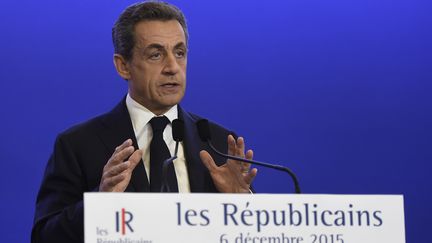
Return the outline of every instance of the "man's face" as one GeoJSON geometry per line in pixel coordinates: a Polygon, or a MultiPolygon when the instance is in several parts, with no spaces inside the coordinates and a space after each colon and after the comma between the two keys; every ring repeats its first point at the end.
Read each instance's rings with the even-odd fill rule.
{"type": "Polygon", "coordinates": [[[174,19],[169,21],[144,21],[135,25],[135,44],[131,60],[127,61],[125,66],[129,76],[125,77],[128,81],[130,95],[135,100],[156,114],[162,114],[176,104],[180,102],[185,93],[186,81],[187,49],[185,35],[181,25],[174,19]]]}

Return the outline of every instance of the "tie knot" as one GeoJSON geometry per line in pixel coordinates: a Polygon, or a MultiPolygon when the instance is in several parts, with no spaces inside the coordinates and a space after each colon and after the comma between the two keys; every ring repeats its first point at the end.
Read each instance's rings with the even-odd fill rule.
{"type": "Polygon", "coordinates": [[[170,123],[169,119],[165,116],[161,116],[159,117],[153,117],[150,121],[150,122],[153,132],[159,131],[163,131],[168,123],[170,123]]]}

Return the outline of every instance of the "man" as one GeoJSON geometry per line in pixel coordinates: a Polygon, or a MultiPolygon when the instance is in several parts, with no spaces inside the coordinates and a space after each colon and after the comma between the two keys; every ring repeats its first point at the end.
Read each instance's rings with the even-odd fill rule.
{"type": "MultiPolygon", "coordinates": [[[[87,191],[118,192],[137,192],[160,191],[160,160],[154,159],[165,147],[172,152],[174,144],[171,134],[171,122],[177,118],[183,120],[185,125],[185,137],[180,146],[178,158],[171,169],[170,179],[175,191],[184,192],[226,192],[247,193],[257,172],[248,165],[233,161],[226,161],[209,152],[208,146],[200,141],[195,124],[201,118],[184,110],[178,105],[184,96],[186,83],[187,47],[188,36],[185,18],[179,9],[167,3],[155,2],[145,2],[130,6],[121,15],[113,27],[114,63],[118,74],[128,82],[128,94],[112,111],[79,125],[75,126],[59,135],[56,141],[53,153],[48,163],[37,200],[34,226],[32,232],[32,242],[83,242],[83,193],[87,191]],[[155,129],[157,121],[163,121],[161,128],[155,129]],[[156,147],[155,140],[160,140],[156,147]]],[[[244,152],[244,142],[242,138],[235,139],[230,131],[214,123],[209,124],[213,136],[212,141],[217,148],[230,154],[251,159],[253,155],[251,150],[244,152]]]]}

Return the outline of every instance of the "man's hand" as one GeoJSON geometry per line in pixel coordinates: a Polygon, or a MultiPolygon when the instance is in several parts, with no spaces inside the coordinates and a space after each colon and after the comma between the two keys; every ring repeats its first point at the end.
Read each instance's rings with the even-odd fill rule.
{"type": "Polygon", "coordinates": [[[99,187],[99,192],[124,192],[129,183],[131,178],[132,172],[137,165],[140,161],[142,157],[142,150],[135,150],[132,144],[132,140],[128,139],[122,144],[116,148],[113,154],[104,167],[103,173],[99,187]],[[129,159],[126,161],[124,160],[129,159]]]}
{"type": "MultiPolygon", "coordinates": [[[[201,160],[208,169],[216,187],[219,192],[230,193],[250,193],[250,186],[257,173],[257,168],[250,170],[250,164],[229,159],[223,166],[217,166],[210,154],[203,149],[200,153],[201,160]]],[[[240,136],[236,141],[232,135],[228,135],[228,154],[248,159],[253,159],[253,150],[248,150],[245,155],[244,151],[245,147],[244,139],[240,136]]]]}

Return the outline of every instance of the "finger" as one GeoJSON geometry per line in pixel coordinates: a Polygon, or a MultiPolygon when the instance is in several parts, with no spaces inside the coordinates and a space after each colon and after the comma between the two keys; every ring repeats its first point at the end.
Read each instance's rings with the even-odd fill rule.
{"type": "Polygon", "coordinates": [[[118,151],[122,150],[127,147],[132,145],[132,139],[128,139],[126,140],[120,145],[115,148],[115,152],[118,151]]]}
{"type": "MultiPolygon", "coordinates": [[[[250,163],[242,162],[241,163],[241,170],[243,174],[244,175],[248,173],[249,173],[249,168],[250,170],[251,165],[250,163]]],[[[252,160],[253,156],[253,152],[252,150],[248,150],[246,153],[245,158],[249,160],[252,160]]]]}
{"type": "Polygon", "coordinates": [[[244,152],[245,148],[245,144],[244,139],[243,137],[239,137],[236,142],[236,156],[238,156],[244,158],[245,154],[244,152]]]}
{"type": "Polygon", "coordinates": [[[137,165],[138,165],[142,158],[143,152],[142,150],[138,149],[139,150],[135,150],[131,156],[130,156],[128,160],[130,163],[130,168],[129,166],[130,171],[133,171],[137,165]]]}
{"type": "MultiPolygon", "coordinates": [[[[235,156],[236,154],[236,141],[234,137],[230,134],[227,139],[228,147],[228,154],[232,156],[235,156]]],[[[240,169],[240,165],[237,161],[230,159],[228,159],[226,165],[232,168],[240,169]]]]}
{"type": "Polygon", "coordinates": [[[121,163],[112,167],[105,172],[103,176],[105,178],[113,177],[119,174],[120,174],[129,168],[130,163],[131,162],[127,161],[123,163],[121,163]]]}
{"type": "Polygon", "coordinates": [[[122,174],[119,174],[113,177],[108,178],[104,180],[104,191],[112,191],[115,186],[121,182],[126,178],[126,176],[123,172],[122,174]]]}
{"type": "Polygon", "coordinates": [[[109,167],[113,166],[125,161],[134,151],[136,149],[132,146],[129,146],[125,148],[114,153],[113,155],[108,162],[107,165],[109,167]]]}
{"type": "Polygon", "coordinates": [[[207,168],[210,172],[212,172],[218,169],[218,167],[215,163],[213,159],[209,153],[207,151],[203,150],[201,151],[200,152],[200,157],[203,163],[207,168]]]}
{"type": "Polygon", "coordinates": [[[228,135],[227,141],[228,145],[228,154],[231,155],[235,155],[236,151],[236,142],[233,136],[232,135],[228,135]]]}
{"type": "MultiPolygon", "coordinates": [[[[238,157],[245,158],[245,145],[244,138],[242,137],[238,137],[236,143],[236,156],[238,157]]],[[[250,167],[248,163],[244,162],[239,162],[240,168],[242,172],[243,173],[247,173],[250,167]]]]}
{"type": "Polygon", "coordinates": [[[253,150],[249,149],[250,150],[247,150],[246,154],[245,158],[246,156],[246,159],[251,160],[253,159],[254,154],[253,150]]]}
{"type": "Polygon", "coordinates": [[[256,176],[258,172],[257,168],[253,168],[244,178],[245,183],[248,183],[246,184],[251,185],[256,176]]]}
{"type": "Polygon", "coordinates": [[[252,160],[254,155],[254,154],[253,150],[248,150],[246,153],[245,158],[249,160],[252,160]]]}

